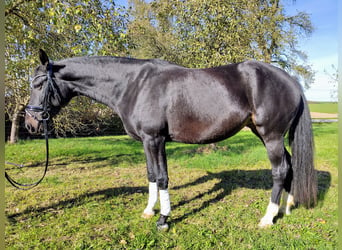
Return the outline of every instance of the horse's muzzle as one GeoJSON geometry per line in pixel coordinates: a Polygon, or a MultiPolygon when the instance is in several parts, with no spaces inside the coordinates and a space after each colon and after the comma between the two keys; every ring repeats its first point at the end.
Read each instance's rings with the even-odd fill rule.
{"type": "Polygon", "coordinates": [[[33,117],[27,114],[25,116],[25,126],[27,130],[28,130],[30,134],[41,134],[43,130],[42,125],[42,123],[33,117]]]}

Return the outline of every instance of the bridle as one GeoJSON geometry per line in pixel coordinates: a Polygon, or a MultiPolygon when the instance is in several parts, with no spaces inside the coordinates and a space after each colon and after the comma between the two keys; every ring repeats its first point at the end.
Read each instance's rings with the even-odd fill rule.
{"type": "Polygon", "coordinates": [[[49,113],[50,109],[49,104],[49,98],[51,94],[52,93],[56,94],[56,88],[54,87],[54,83],[52,78],[53,72],[52,68],[54,63],[51,62],[47,65],[48,69],[48,73],[46,74],[41,74],[34,77],[31,82],[31,85],[37,78],[42,77],[47,77],[47,83],[44,87],[42,98],[41,106],[27,105],[25,109],[26,114],[27,114],[36,120],[40,122],[48,121],[50,119],[50,115],[49,113]],[[40,113],[40,118],[33,114],[30,112],[40,113]]]}
{"type": "MultiPolygon", "coordinates": [[[[46,152],[46,156],[45,167],[44,172],[42,176],[37,182],[30,184],[23,184],[16,181],[12,177],[11,178],[5,170],[5,178],[9,181],[11,185],[18,189],[25,190],[31,189],[39,184],[44,178],[47,172],[49,160],[49,156],[48,133],[48,122],[50,118],[50,114],[49,99],[52,92],[55,96],[58,93],[54,85],[53,78],[52,80],[53,72],[52,68],[54,64],[50,61],[47,66],[48,70],[47,74],[43,74],[35,76],[31,81],[31,85],[37,78],[45,76],[47,77],[47,83],[44,87],[41,106],[27,105],[25,109],[26,114],[27,114],[39,122],[43,122],[43,134],[45,138],[46,152]],[[39,117],[33,113],[40,113],[39,117]]],[[[6,164],[17,166],[21,168],[25,166],[9,162],[6,162],[6,164]]]]}

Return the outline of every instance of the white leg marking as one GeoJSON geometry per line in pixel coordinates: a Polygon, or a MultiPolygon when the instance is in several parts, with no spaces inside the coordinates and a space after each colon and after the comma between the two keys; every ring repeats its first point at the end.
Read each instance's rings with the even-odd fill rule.
{"type": "Polygon", "coordinates": [[[158,199],[158,190],[157,183],[154,183],[150,182],[149,185],[149,193],[148,204],[143,213],[142,217],[145,218],[150,218],[154,216],[155,214],[155,213],[153,209],[158,199]]]}
{"type": "Polygon", "coordinates": [[[169,194],[168,189],[164,190],[161,190],[159,191],[160,195],[160,203],[161,209],[160,214],[165,216],[169,216],[171,211],[170,201],[170,197],[169,194]]]}
{"type": "Polygon", "coordinates": [[[270,202],[267,208],[265,216],[262,218],[259,224],[260,229],[261,228],[265,228],[270,226],[273,225],[273,218],[278,214],[279,210],[279,205],[276,204],[272,202],[270,202]]]}
{"type": "Polygon", "coordinates": [[[291,213],[291,208],[294,204],[295,206],[293,195],[290,194],[284,191],[282,199],[282,205],[280,209],[281,212],[287,215],[290,215],[291,213]]]}
{"type": "Polygon", "coordinates": [[[295,205],[294,199],[293,195],[289,194],[287,199],[286,208],[286,215],[290,215],[291,213],[291,207],[295,205]]]}

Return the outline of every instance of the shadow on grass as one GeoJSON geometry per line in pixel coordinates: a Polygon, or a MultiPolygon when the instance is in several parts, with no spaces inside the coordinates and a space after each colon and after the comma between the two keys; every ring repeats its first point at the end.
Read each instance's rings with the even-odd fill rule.
{"type": "Polygon", "coordinates": [[[270,189],[272,186],[271,174],[271,170],[265,169],[261,170],[240,170],[224,171],[216,173],[207,172],[207,175],[203,176],[192,182],[186,184],[172,188],[176,190],[195,186],[215,179],[219,181],[210,190],[206,192],[202,192],[196,196],[190,199],[182,201],[171,207],[175,208],[179,207],[208,195],[218,192],[216,196],[202,203],[201,207],[194,208],[188,212],[181,216],[172,220],[171,223],[176,223],[180,222],[190,216],[197,213],[211,205],[211,204],[216,203],[223,199],[230,194],[235,189],[243,187],[253,189],[270,189]]]}
{"type": "MultiPolygon", "coordinates": [[[[194,208],[178,218],[171,219],[170,223],[178,223],[190,216],[197,213],[213,204],[218,202],[230,194],[235,189],[241,188],[256,189],[261,189],[268,190],[272,188],[271,171],[272,170],[265,169],[261,170],[238,170],[224,171],[217,173],[206,172],[207,174],[195,180],[195,181],[171,188],[174,190],[180,190],[186,188],[196,188],[196,186],[215,179],[221,180],[209,190],[201,193],[187,200],[184,200],[172,206],[173,209],[184,206],[186,204],[199,200],[206,195],[210,195],[217,192],[216,196],[203,202],[198,208],[194,208]]],[[[80,195],[80,196],[70,199],[60,201],[49,206],[37,208],[28,208],[22,212],[8,215],[7,216],[10,223],[14,224],[18,222],[16,218],[17,217],[27,214],[31,214],[31,216],[39,216],[40,213],[51,210],[64,209],[81,206],[93,200],[88,198],[97,197],[96,201],[106,200],[118,195],[132,195],[136,193],[148,193],[148,187],[118,187],[116,188],[110,188],[80,195]]],[[[319,203],[323,201],[326,193],[331,185],[331,176],[329,172],[323,171],[318,171],[318,175],[319,203]]]]}
{"type": "Polygon", "coordinates": [[[13,224],[17,223],[16,217],[18,217],[27,214],[33,214],[30,216],[39,216],[39,214],[52,210],[68,209],[69,208],[82,206],[88,202],[92,202],[93,201],[89,198],[96,197],[96,201],[106,200],[115,196],[124,195],[131,195],[137,193],[148,193],[148,187],[118,187],[116,188],[110,188],[89,193],[83,194],[77,197],[60,201],[51,205],[43,207],[37,208],[28,208],[21,212],[7,215],[9,222],[13,224]]]}
{"type": "MultiPolygon", "coordinates": [[[[177,223],[182,221],[188,217],[199,212],[214,203],[218,202],[230,194],[233,190],[238,188],[259,189],[267,190],[272,188],[271,170],[265,169],[261,170],[240,170],[224,171],[217,173],[213,173],[207,172],[207,175],[203,176],[192,182],[187,184],[175,187],[172,189],[177,190],[189,187],[194,187],[203,183],[216,179],[221,180],[213,186],[209,191],[203,192],[190,199],[182,201],[171,207],[175,208],[179,207],[208,195],[218,192],[216,196],[202,203],[201,207],[194,208],[180,217],[171,220],[171,223],[177,223]]],[[[331,184],[331,173],[324,171],[317,171],[318,189],[318,204],[323,201],[326,194],[331,184]]],[[[276,218],[276,220],[281,218],[281,216],[276,218]]]]}
{"type": "Polygon", "coordinates": [[[63,158],[55,159],[51,161],[51,166],[66,166],[71,164],[76,165],[78,165],[94,163],[92,167],[94,169],[111,166],[116,166],[124,163],[129,164],[135,165],[136,164],[141,164],[145,162],[144,154],[140,153],[129,153],[127,154],[114,154],[110,156],[102,156],[104,157],[98,156],[87,155],[81,156],[83,157],[79,159],[77,158],[69,158],[65,159],[63,158]]]}

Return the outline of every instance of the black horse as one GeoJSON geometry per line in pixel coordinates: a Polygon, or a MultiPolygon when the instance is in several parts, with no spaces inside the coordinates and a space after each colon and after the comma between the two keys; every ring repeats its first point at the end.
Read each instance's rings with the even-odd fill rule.
{"type": "Polygon", "coordinates": [[[265,144],[272,167],[273,185],[271,199],[265,215],[258,226],[265,227],[273,224],[273,219],[283,208],[288,215],[293,204],[303,204],[309,207],[316,203],[317,185],[313,161],[313,139],[310,114],[307,103],[300,85],[283,70],[265,63],[254,61],[249,61],[218,67],[202,69],[190,69],[159,60],[143,60],[115,57],[80,57],[51,62],[45,52],[40,50],[41,65],[36,68],[31,85],[31,95],[25,121],[27,129],[32,133],[42,132],[42,120],[51,118],[76,95],[85,95],[112,108],[121,118],[127,134],[143,143],[146,159],[149,184],[149,195],[148,204],[143,214],[144,218],[155,215],[153,208],[157,200],[159,191],[161,206],[160,217],[156,225],[163,228],[168,226],[166,222],[171,210],[168,189],[168,176],[165,143],[171,141],[202,144],[216,142],[232,136],[245,126],[249,127],[265,144]],[[284,135],[289,134],[292,156],[288,152],[284,145],[284,135]],[[279,208],[283,188],[284,190],[283,205],[279,208]]]}

